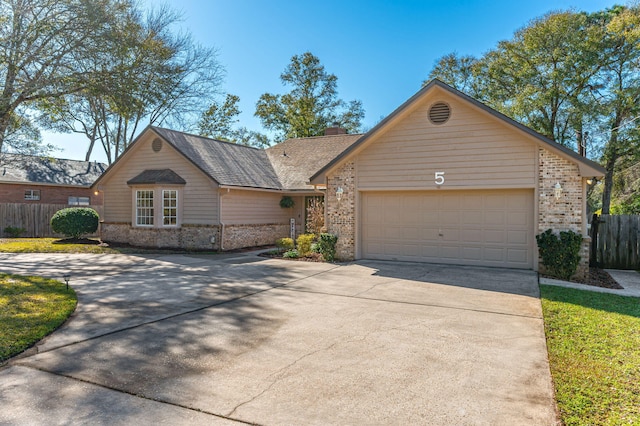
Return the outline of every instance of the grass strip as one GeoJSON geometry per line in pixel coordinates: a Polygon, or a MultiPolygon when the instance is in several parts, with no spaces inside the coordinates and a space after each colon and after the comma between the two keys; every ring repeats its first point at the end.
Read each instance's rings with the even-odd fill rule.
{"type": "Polygon", "coordinates": [[[551,286],[541,285],[541,296],[550,365],[556,392],[556,399],[563,424],[568,425],[640,425],[640,299],[638,298],[551,286]]]}

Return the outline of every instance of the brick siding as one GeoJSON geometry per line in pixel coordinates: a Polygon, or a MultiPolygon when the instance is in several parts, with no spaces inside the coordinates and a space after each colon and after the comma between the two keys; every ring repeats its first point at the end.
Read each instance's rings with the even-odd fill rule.
{"type": "MultiPolygon", "coordinates": [[[[582,234],[584,217],[584,206],[586,201],[583,196],[583,179],[579,173],[578,165],[563,158],[541,147],[539,151],[538,198],[538,233],[551,229],[556,232],[565,231],[571,231],[582,234]],[[562,192],[559,198],[555,197],[555,183],[560,183],[562,192]]],[[[585,279],[588,273],[590,237],[584,237],[580,253],[581,259],[575,277],[585,279]]],[[[543,266],[540,260],[540,270],[544,272],[543,266]]]]}
{"type": "Polygon", "coordinates": [[[67,204],[69,196],[78,197],[90,197],[90,205],[103,205],[103,200],[102,193],[95,195],[93,191],[89,188],[79,187],[40,185],[20,184],[14,184],[0,183],[0,203],[27,203],[31,204],[35,203],[48,204],[67,204]],[[24,196],[26,190],[40,190],[40,200],[25,200],[24,196]]]}
{"type": "MultiPolygon", "coordinates": [[[[221,250],[220,227],[216,225],[194,225],[184,224],[178,228],[156,228],[132,227],[130,223],[111,223],[103,222],[100,228],[101,239],[106,242],[117,243],[125,243],[142,247],[177,248],[200,250],[221,250]],[[213,236],[215,243],[211,242],[213,236]]],[[[278,238],[289,236],[289,224],[260,224],[258,225],[228,225],[224,227],[223,250],[227,250],[268,245],[273,245],[278,238]]]]}
{"type": "Polygon", "coordinates": [[[355,205],[356,196],[355,177],[355,166],[354,162],[347,162],[328,177],[327,192],[326,190],[327,228],[328,232],[338,236],[336,247],[336,255],[337,259],[345,261],[355,259],[356,218],[355,205]],[[340,201],[338,202],[336,196],[336,190],[340,187],[344,190],[340,201]]]}

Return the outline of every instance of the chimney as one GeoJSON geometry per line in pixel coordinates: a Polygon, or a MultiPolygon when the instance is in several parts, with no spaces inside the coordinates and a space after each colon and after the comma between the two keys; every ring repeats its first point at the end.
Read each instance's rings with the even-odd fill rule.
{"type": "Polygon", "coordinates": [[[346,129],[340,127],[338,122],[334,122],[332,127],[329,127],[325,129],[324,134],[326,136],[334,135],[347,134],[347,133],[346,129]]]}

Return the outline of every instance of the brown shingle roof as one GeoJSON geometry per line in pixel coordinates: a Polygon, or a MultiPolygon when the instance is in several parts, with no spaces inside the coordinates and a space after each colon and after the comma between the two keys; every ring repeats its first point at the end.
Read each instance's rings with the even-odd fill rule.
{"type": "Polygon", "coordinates": [[[223,185],[272,189],[283,189],[273,168],[263,150],[241,145],[157,127],[150,128],[162,137],[205,173],[219,184],[223,185]]]}
{"type": "Polygon", "coordinates": [[[362,134],[340,134],[342,135],[323,136],[293,139],[289,139],[266,150],[269,159],[283,187],[292,190],[312,189],[312,185],[307,185],[308,179],[359,139],[362,134]]]}

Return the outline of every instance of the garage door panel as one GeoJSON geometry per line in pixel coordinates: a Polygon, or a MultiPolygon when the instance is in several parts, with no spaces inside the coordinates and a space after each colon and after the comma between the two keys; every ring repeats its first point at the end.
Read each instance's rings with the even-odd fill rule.
{"type": "Polygon", "coordinates": [[[479,214],[475,211],[462,211],[460,214],[461,223],[469,225],[480,225],[484,223],[484,220],[482,212],[479,214]]]}
{"type": "Polygon", "coordinates": [[[462,241],[474,243],[479,243],[483,241],[483,234],[482,230],[476,229],[463,229],[460,233],[460,238],[462,241]]]}
{"type": "Polygon", "coordinates": [[[525,231],[519,231],[516,230],[512,231],[508,231],[508,238],[507,242],[510,244],[528,244],[529,242],[528,233],[525,231]]]}
{"type": "Polygon", "coordinates": [[[498,229],[496,230],[486,230],[484,233],[484,241],[487,243],[491,243],[502,244],[507,242],[506,233],[503,229],[498,229]]]}
{"type": "Polygon", "coordinates": [[[512,262],[526,262],[527,260],[527,256],[528,254],[526,250],[513,249],[509,249],[507,252],[508,260],[512,262]]]}
{"type": "Polygon", "coordinates": [[[528,221],[528,216],[527,212],[513,212],[515,213],[510,213],[507,217],[507,225],[522,226],[526,225],[528,221]]]}
{"type": "Polygon", "coordinates": [[[501,262],[505,257],[505,249],[501,248],[490,248],[486,247],[484,251],[483,256],[483,260],[485,260],[493,262],[501,262]]]}
{"type": "Polygon", "coordinates": [[[463,259],[470,260],[474,260],[480,258],[482,255],[482,249],[479,247],[463,247],[461,251],[461,256],[463,259]]]}
{"type": "Polygon", "coordinates": [[[484,211],[482,217],[484,225],[495,226],[501,226],[505,224],[505,213],[501,211],[484,211]]]}
{"type": "Polygon", "coordinates": [[[458,259],[461,257],[460,254],[461,248],[458,246],[446,245],[442,245],[440,248],[440,256],[447,259],[458,259]]]}
{"type": "Polygon", "coordinates": [[[363,257],[372,259],[403,260],[509,267],[531,269],[533,265],[533,190],[489,190],[485,191],[444,191],[363,193],[361,199],[361,244],[363,257]]]}

